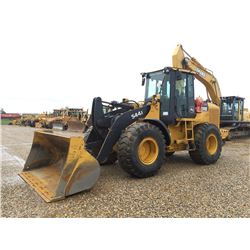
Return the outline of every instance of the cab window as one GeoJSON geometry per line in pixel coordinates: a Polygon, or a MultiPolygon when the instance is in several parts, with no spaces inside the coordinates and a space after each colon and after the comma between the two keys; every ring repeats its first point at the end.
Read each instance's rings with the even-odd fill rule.
{"type": "Polygon", "coordinates": [[[159,72],[151,73],[147,75],[146,80],[146,87],[145,100],[152,98],[152,96],[157,94],[161,94],[162,88],[162,86],[164,75],[162,71],[159,72]]]}

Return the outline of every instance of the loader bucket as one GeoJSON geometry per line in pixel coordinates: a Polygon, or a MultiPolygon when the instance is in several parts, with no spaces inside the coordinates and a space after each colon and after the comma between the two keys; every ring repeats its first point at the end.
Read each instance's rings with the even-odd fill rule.
{"type": "Polygon", "coordinates": [[[74,117],[73,117],[67,122],[68,128],[67,130],[70,131],[83,132],[83,131],[85,127],[85,125],[84,124],[80,122],[80,120],[74,117]]]}
{"type": "Polygon", "coordinates": [[[54,121],[52,125],[52,129],[56,130],[60,130],[61,131],[66,130],[66,128],[65,124],[61,121],[54,121]]]}
{"type": "Polygon", "coordinates": [[[84,149],[83,137],[69,137],[47,131],[35,131],[31,150],[24,167],[23,171],[19,174],[45,201],[49,202],[63,199],[67,196],[89,189],[95,184],[100,174],[100,167],[98,161],[84,149]]]}

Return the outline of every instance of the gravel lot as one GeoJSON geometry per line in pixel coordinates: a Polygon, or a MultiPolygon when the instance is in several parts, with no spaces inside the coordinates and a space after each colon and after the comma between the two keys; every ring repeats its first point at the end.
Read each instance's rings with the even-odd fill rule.
{"type": "Polygon", "coordinates": [[[250,217],[250,138],[240,139],[228,142],[223,148],[222,156],[214,166],[200,166],[193,163],[186,152],[177,153],[169,158],[156,176],[145,179],[136,179],[129,176],[116,164],[108,166],[101,166],[101,177],[92,190],[74,195],[64,200],[52,203],[46,203],[17,175],[21,170],[30,150],[34,129],[28,127],[2,126],[2,142],[1,149],[2,153],[1,186],[1,217],[8,217],[250,217]]]}

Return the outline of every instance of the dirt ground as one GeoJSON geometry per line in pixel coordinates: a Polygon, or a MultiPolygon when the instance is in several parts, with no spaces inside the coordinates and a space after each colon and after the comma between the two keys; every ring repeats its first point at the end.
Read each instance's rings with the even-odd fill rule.
{"type": "Polygon", "coordinates": [[[18,175],[22,169],[31,147],[34,129],[29,127],[7,126],[2,126],[1,163],[1,217],[8,217],[250,217],[250,138],[236,139],[225,144],[221,157],[216,164],[209,166],[201,166],[193,163],[187,152],[176,153],[168,159],[156,176],[145,179],[132,178],[120,168],[117,164],[101,167],[101,176],[93,189],[71,196],[64,200],[52,203],[45,203],[18,175]]]}

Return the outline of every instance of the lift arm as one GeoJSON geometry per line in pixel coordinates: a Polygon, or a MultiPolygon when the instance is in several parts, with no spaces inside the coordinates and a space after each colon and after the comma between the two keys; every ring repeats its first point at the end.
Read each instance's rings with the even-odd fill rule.
{"type": "Polygon", "coordinates": [[[177,46],[174,51],[172,57],[172,61],[173,67],[191,70],[196,72],[195,77],[202,83],[203,83],[213,103],[214,103],[219,106],[220,106],[220,101],[221,93],[218,81],[211,71],[206,68],[199,63],[196,59],[192,57],[183,49],[182,45],[177,45],[177,46]]]}

